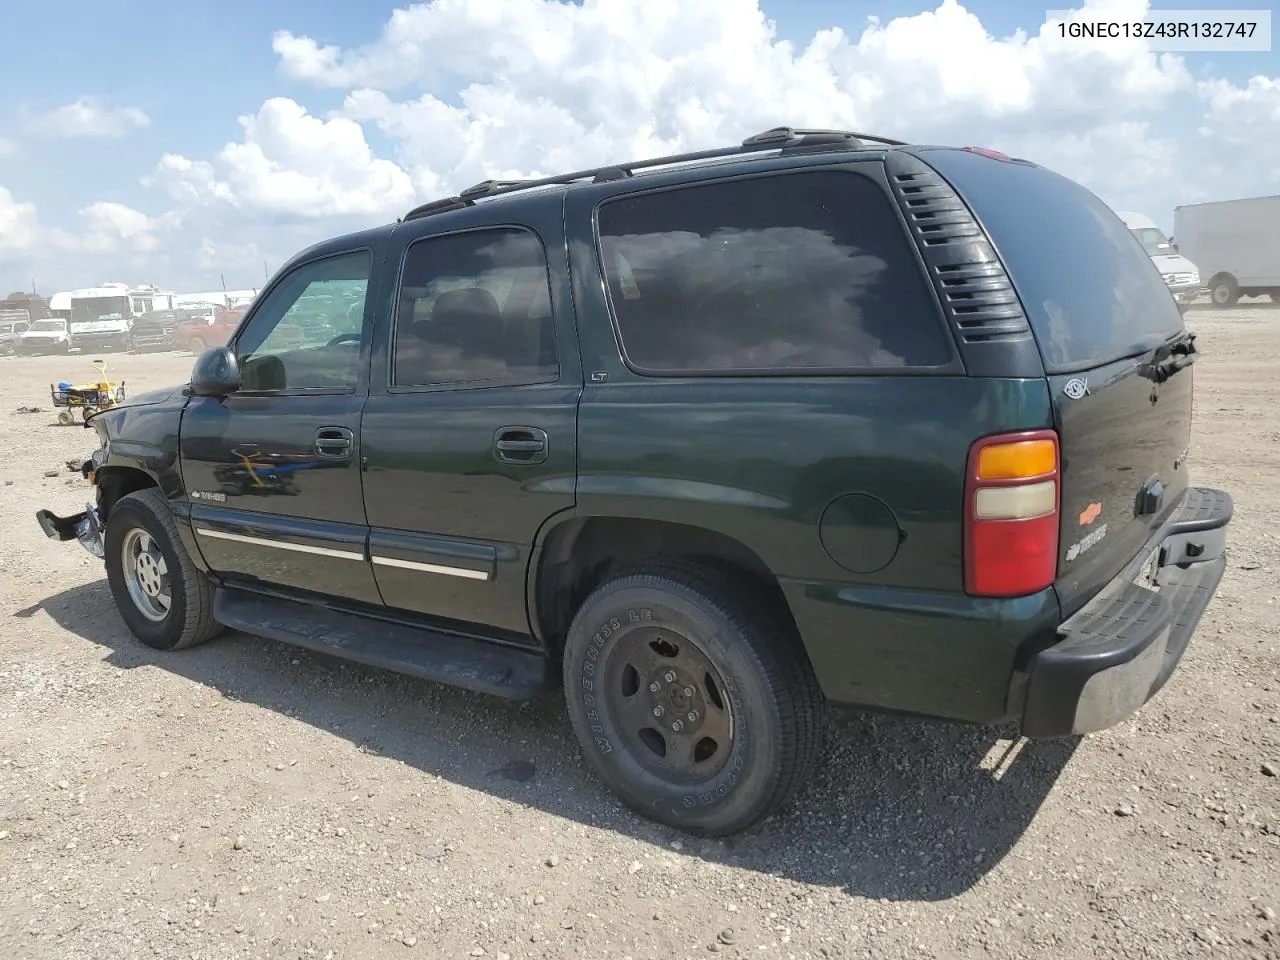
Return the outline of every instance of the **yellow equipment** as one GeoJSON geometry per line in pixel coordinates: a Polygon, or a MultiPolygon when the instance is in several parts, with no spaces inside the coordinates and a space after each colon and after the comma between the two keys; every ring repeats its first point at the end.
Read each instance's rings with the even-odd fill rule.
{"type": "Polygon", "coordinates": [[[50,387],[53,406],[67,408],[58,412],[58,422],[65,425],[74,422],[73,409],[79,409],[81,421],[87,421],[92,414],[114,406],[124,401],[126,394],[123,379],[118,386],[107,378],[105,360],[93,360],[92,365],[97,369],[99,378],[96,382],[74,385],[63,381],[50,387]]]}

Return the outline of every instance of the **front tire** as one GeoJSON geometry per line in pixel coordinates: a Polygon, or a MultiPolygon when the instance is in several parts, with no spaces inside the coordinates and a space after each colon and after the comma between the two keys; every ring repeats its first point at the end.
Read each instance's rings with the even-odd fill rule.
{"type": "Polygon", "coordinates": [[[194,337],[189,340],[188,346],[189,352],[198,357],[205,352],[206,347],[203,340],[198,337],[194,337]]]}
{"type": "Polygon", "coordinates": [[[799,640],[783,616],[759,600],[746,587],[701,568],[661,564],[612,579],[595,590],[577,612],[566,639],[563,668],[569,716],[590,765],[627,806],[652,820],[696,835],[723,836],[746,829],[779,810],[811,775],[821,744],[823,699],[799,640]]]}
{"type": "Polygon", "coordinates": [[[166,499],[154,487],[129,494],[113,504],[106,526],[104,543],[108,581],[119,612],[132,633],[146,645],[159,650],[174,650],[192,646],[210,639],[223,629],[212,617],[213,589],[206,576],[194,566],[182,543],[166,499]]]}

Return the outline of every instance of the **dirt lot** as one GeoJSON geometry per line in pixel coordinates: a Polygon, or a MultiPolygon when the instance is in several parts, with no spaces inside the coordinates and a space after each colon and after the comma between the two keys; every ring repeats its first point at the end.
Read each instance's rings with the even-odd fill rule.
{"type": "MultiPolygon", "coordinates": [[[[91,432],[52,425],[47,383],[89,373],[81,357],[0,359],[0,666],[0,958],[64,958],[703,957],[1063,957],[1280,956],[1280,645],[1276,574],[1280,567],[1280,310],[1248,308],[1191,315],[1208,358],[1199,366],[1193,468],[1200,482],[1226,487],[1237,499],[1229,572],[1177,676],[1134,720],[1076,743],[1011,743],[1008,733],[847,712],[833,719],[825,769],[787,816],[725,844],[683,839],[623,812],[583,767],[561,707],[514,705],[320,658],[236,633],[186,653],[158,654],[130,639],[112,606],[101,566],[76,546],[47,542],[32,521],[39,506],[73,513],[88,489],[63,463],[92,449],[91,432]]],[[[192,359],[174,354],[110,359],[133,392],[185,379],[192,359]]]]}

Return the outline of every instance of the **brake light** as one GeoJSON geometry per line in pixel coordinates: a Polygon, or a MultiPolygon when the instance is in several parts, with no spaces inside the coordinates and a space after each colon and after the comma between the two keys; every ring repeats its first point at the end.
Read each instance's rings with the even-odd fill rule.
{"type": "Polygon", "coordinates": [[[981,439],[971,447],[966,470],[964,536],[965,589],[970,596],[1009,597],[1030,594],[1051,586],[1055,578],[1059,540],[1060,460],[1058,436],[1052,429],[999,435],[981,439]]]}
{"type": "Polygon", "coordinates": [[[967,146],[963,150],[993,159],[1005,161],[1010,160],[1009,156],[1001,152],[987,148],[967,146]]]}

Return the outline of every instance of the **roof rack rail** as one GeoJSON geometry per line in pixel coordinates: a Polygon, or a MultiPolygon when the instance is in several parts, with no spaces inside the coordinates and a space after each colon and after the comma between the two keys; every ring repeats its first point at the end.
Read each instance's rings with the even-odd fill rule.
{"type": "Polygon", "coordinates": [[[609,182],[633,176],[635,171],[662,166],[732,157],[751,153],[778,150],[784,153],[801,153],[841,147],[854,148],[864,141],[893,146],[905,145],[904,141],[847,131],[776,127],[748,138],[736,146],[710,149],[597,167],[544,178],[523,180],[487,180],[461,191],[459,195],[430,202],[414,208],[401,219],[405,221],[472,206],[476,199],[485,199],[513,192],[555,185],[568,185],[583,181],[598,183],[609,182]]]}
{"type": "Polygon", "coordinates": [[[446,212],[474,205],[472,201],[458,196],[453,196],[429,202],[414,208],[402,217],[402,222],[423,217],[433,214],[446,212]]]}
{"type": "Polygon", "coordinates": [[[499,180],[489,179],[462,190],[458,196],[462,199],[467,200],[487,196],[496,191],[528,183],[528,180],[499,180]]]}
{"type": "Polygon", "coordinates": [[[857,132],[828,129],[809,129],[784,127],[773,128],[747,138],[742,143],[743,147],[780,144],[792,145],[788,141],[819,140],[826,142],[838,142],[842,140],[855,140],[872,142],[892,146],[903,146],[906,142],[889,138],[857,132]]]}

